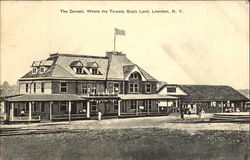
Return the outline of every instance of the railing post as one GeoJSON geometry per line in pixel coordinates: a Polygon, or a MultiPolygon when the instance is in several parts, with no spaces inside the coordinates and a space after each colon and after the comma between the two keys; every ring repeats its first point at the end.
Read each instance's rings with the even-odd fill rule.
{"type": "Polygon", "coordinates": [[[149,115],[149,106],[148,101],[150,100],[145,100],[145,104],[147,108],[147,115],[149,115]]]}

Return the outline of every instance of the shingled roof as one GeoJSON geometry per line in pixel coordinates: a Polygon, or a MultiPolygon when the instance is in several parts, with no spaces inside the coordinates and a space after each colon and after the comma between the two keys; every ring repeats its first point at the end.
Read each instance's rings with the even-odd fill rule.
{"type": "Polygon", "coordinates": [[[20,80],[30,79],[35,78],[40,78],[63,79],[69,79],[104,80],[125,80],[126,76],[131,70],[134,66],[138,67],[138,68],[143,75],[147,81],[158,81],[144,70],[132,62],[127,58],[125,54],[111,54],[105,57],[95,56],[78,55],[66,54],[52,54],[47,60],[53,65],[44,73],[38,73],[33,75],[31,71],[24,75],[20,80]],[[72,67],[80,64],[87,67],[97,67],[101,74],[95,75],[89,73],[85,74],[76,74],[72,67]]]}
{"type": "Polygon", "coordinates": [[[229,86],[211,85],[179,85],[182,89],[188,93],[188,95],[182,97],[182,100],[187,101],[193,100],[200,101],[246,101],[249,99],[237,91],[233,88],[229,86]]]}

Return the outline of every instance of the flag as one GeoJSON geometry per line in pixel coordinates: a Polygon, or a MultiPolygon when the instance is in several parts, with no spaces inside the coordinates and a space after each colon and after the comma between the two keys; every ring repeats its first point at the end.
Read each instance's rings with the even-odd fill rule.
{"type": "Polygon", "coordinates": [[[125,37],[125,30],[122,30],[115,28],[115,35],[124,35],[125,37]]]}

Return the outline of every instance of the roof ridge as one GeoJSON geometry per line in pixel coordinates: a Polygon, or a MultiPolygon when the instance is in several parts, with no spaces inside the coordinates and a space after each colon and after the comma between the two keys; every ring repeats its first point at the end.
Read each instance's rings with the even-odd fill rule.
{"type": "Polygon", "coordinates": [[[97,56],[85,55],[71,54],[57,53],[55,54],[50,54],[50,57],[60,56],[71,57],[76,57],[91,58],[97,58],[104,59],[108,59],[108,57],[102,56],[97,56]]]}

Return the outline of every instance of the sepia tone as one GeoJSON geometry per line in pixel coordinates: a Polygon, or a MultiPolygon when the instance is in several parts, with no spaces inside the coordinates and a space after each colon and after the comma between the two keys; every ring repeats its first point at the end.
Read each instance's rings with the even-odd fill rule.
{"type": "Polygon", "coordinates": [[[1,159],[198,159],[230,159],[239,159],[246,160],[250,159],[249,148],[250,139],[249,130],[250,117],[249,82],[249,3],[245,1],[193,1],[189,2],[183,1],[154,2],[98,1],[94,2],[82,1],[56,1],[52,2],[44,1],[1,1],[1,70],[0,107],[1,129],[0,136],[1,159]]]}

